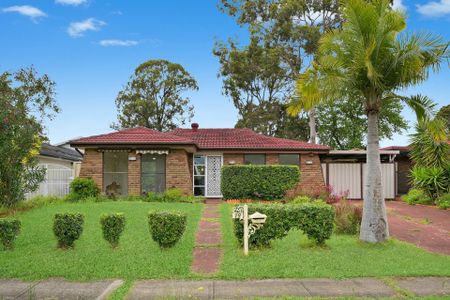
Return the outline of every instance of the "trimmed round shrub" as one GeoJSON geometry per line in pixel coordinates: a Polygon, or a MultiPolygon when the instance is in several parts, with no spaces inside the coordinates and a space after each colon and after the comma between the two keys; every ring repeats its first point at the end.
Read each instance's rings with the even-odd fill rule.
{"type": "Polygon", "coordinates": [[[325,241],[331,237],[333,231],[335,215],[334,207],[328,204],[317,202],[315,203],[306,203],[299,205],[299,219],[298,228],[302,230],[308,237],[310,239],[315,240],[317,244],[322,245],[325,241]]]}
{"type": "Polygon", "coordinates": [[[285,195],[287,191],[291,189],[299,182],[300,174],[298,166],[286,165],[238,165],[234,166],[223,166],[221,177],[221,188],[224,199],[260,199],[271,200],[282,199],[285,195]]]}
{"type": "Polygon", "coordinates": [[[335,232],[339,234],[349,234],[354,235],[358,233],[360,229],[360,225],[362,220],[362,207],[352,205],[346,201],[342,201],[335,205],[335,232]]]}
{"type": "Polygon", "coordinates": [[[311,197],[304,195],[300,196],[298,196],[293,199],[288,203],[292,204],[298,204],[309,203],[314,201],[311,197]]]}
{"type": "Polygon", "coordinates": [[[430,196],[422,190],[420,189],[410,189],[407,195],[402,196],[401,199],[408,204],[412,205],[419,204],[432,204],[432,200],[430,196]]]}
{"type": "Polygon", "coordinates": [[[436,201],[437,206],[441,209],[446,209],[450,208],[450,194],[447,194],[440,196],[436,201]]]}
{"type": "Polygon", "coordinates": [[[149,226],[149,230],[153,240],[159,244],[160,248],[164,249],[172,247],[179,241],[183,234],[186,228],[187,218],[185,214],[178,212],[169,212],[163,211],[161,212],[149,212],[148,219],[149,226]]]}
{"type": "Polygon", "coordinates": [[[114,213],[110,214],[103,214],[100,219],[100,222],[103,234],[104,239],[109,242],[112,248],[116,248],[118,246],[120,237],[125,227],[125,217],[123,213],[114,213]]]}
{"type": "Polygon", "coordinates": [[[20,232],[21,227],[21,223],[20,221],[16,219],[11,219],[3,218],[1,219],[0,220],[0,240],[5,250],[11,250],[14,248],[14,244],[15,240],[19,234],[20,232]]]}
{"type": "Polygon", "coordinates": [[[90,197],[96,197],[100,194],[100,190],[92,178],[85,178],[77,177],[71,182],[70,187],[70,193],[67,198],[71,201],[76,201],[83,200],[90,197]]]}
{"type": "Polygon", "coordinates": [[[57,239],[59,248],[71,248],[74,246],[74,242],[81,236],[83,230],[84,220],[84,215],[77,213],[57,213],[54,217],[53,231],[57,239]]]}

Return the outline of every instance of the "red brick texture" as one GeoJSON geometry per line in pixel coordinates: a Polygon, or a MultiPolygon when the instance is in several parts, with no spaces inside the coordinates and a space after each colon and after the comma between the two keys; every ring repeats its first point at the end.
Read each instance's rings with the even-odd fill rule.
{"type": "Polygon", "coordinates": [[[224,165],[229,165],[234,164],[238,165],[239,164],[243,164],[244,162],[244,155],[241,153],[235,153],[237,154],[230,153],[232,154],[225,153],[223,156],[223,161],[224,165]]]}
{"type": "Polygon", "coordinates": [[[135,154],[137,153],[133,152],[129,154],[128,167],[128,194],[131,195],[140,195],[141,193],[141,154],[137,155],[135,154]],[[137,160],[131,160],[129,159],[133,157],[137,158],[135,159],[137,160]]]}
{"type": "Polygon", "coordinates": [[[279,164],[279,155],[277,154],[266,154],[266,164],[269,165],[274,165],[279,164]]]}
{"type": "Polygon", "coordinates": [[[86,149],[80,169],[80,177],[85,178],[92,178],[99,188],[102,190],[103,186],[103,153],[99,152],[95,149],[86,149]]]}
{"type": "Polygon", "coordinates": [[[189,168],[189,160],[188,156],[193,154],[188,153],[184,150],[170,150],[170,151],[166,158],[166,189],[174,187],[178,188],[182,190],[184,194],[188,195],[192,195],[192,169],[189,168]]]}
{"type": "Polygon", "coordinates": [[[295,188],[295,192],[300,192],[311,193],[315,192],[319,190],[320,191],[325,189],[325,182],[323,176],[320,159],[318,154],[301,154],[300,157],[300,171],[301,177],[299,185],[295,188]]]}

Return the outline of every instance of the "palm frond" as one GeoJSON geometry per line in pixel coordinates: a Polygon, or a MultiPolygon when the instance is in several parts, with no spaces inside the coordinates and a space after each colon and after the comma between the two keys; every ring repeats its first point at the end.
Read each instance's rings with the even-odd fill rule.
{"type": "Polygon", "coordinates": [[[424,121],[431,120],[434,116],[436,112],[436,103],[430,98],[426,96],[418,94],[409,97],[401,96],[398,97],[409,107],[415,112],[418,121],[424,121]]]}

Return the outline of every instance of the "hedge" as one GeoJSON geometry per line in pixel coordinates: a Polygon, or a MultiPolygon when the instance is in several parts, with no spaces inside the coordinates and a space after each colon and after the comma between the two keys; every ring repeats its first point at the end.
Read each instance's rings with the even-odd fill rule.
{"type": "Polygon", "coordinates": [[[159,244],[161,249],[173,247],[181,238],[186,228],[187,218],[185,214],[178,212],[166,212],[150,212],[148,216],[149,230],[153,240],[159,244]]]}
{"type": "MultiPolygon", "coordinates": [[[[325,240],[330,238],[333,231],[335,214],[333,206],[327,204],[322,202],[313,203],[305,203],[297,205],[292,205],[272,204],[268,205],[260,204],[252,204],[248,206],[248,211],[249,215],[259,212],[267,216],[266,223],[249,238],[249,245],[254,247],[263,246],[265,247],[270,246],[271,241],[275,239],[281,239],[285,237],[291,229],[301,229],[307,236],[318,244],[323,244],[325,240]]],[[[243,224],[239,219],[234,219],[234,232],[237,239],[242,245],[243,233],[243,224]]]]}
{"type": "Polygon", "coordinates": [[[70,192],[68,196],[68,200],[72,201],[76,201],[83,200],[90,197],[96,197],[100,194],[100,190],[92,178],[85,178],[77,177],[71,182],[70,187],[70,192]]]}
{"type": "Polygon", "coordinates": [[[17,236],[19,235],[21,227],[21,223],[19,220],[15,219],[2,218],[1,220],[0,218],[0,241],[3,246],[4,250],[12,250],[14,247],[14,243],[17,236]]]}
{"type": "Polygon", "coordinates": [[[300,175],[298,166],[286,165],[238,165],[234,166],[222,166],[221,186],[222,194],[225,199],[260,199],[271,200],[282,199],[288,190],[292,189],[299,181],[300,175]]]}
{"type": "Polygon", "coordinates": [[[77,213],[57,213],[54,217],[53,231],[58,241],[58,248],[71,248],[74,246],[74,242],[80,237],[83,230],[84,220],[84,215],[77,213]]]}
{"type": "Polygon", "coordinates": [[[125,217],[123,213],[114,213],[110,214],[103,214],[100,219],[100,222],[103,234],[104,239],[109,242],[112,248],[116,248],[118,246],[120,237],[125,227],[125,217]]]}

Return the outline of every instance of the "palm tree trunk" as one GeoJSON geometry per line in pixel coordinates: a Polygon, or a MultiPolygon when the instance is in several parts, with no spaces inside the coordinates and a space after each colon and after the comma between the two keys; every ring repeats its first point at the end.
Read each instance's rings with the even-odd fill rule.
{"type": "Polygon", "coordinates": [[[316,143],[316,127],[315,108],[312,108],[309,112],[309,119],[310,135],[309,142],[312,143],[316,143]]]}
{"type": "Polygon", "coordinates": [[[378,116],[378,111],[368,111],[367,156],[367,167],[364,182],[365,188],[363,206],[363,214],[360,233],[360,240],[375,243],[382,242],[389,237],[387,218],[383,192],[382,191],[381,176],[381,166],[379,150],[378,116]]]}

